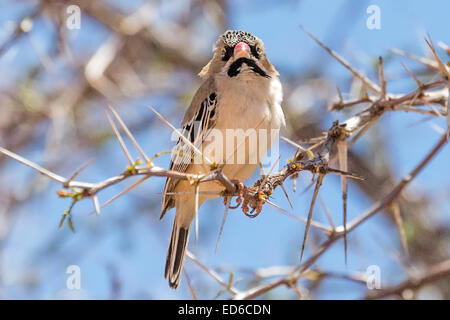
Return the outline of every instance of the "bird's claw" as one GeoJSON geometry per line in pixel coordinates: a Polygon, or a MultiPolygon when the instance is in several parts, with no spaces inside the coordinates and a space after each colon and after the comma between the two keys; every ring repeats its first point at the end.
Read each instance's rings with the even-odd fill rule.
{"type": "Polygon", "coordinates": [[[258,216],[261,213],[263,204],[264,204],[267,197],[264,193],[260,192],[259,192],[257,196],[258,198],[254,204],[250,204],[252,208],[252,209],[249,214],[249,201],[250,200],[246,199],[245,199],[242,205],[242,210],[243,212],[247,217],[254,218],[258,216]]]}
{"type": "Polygon", "coordinates": [[[244,193],[245,187],[243,183],[238,181],[231,181],[236,185],[238,196],[236,200],[236,205],[234,206],[229,206],[230,209],[234,209],[238,208],[241,204],[244,193]]]}

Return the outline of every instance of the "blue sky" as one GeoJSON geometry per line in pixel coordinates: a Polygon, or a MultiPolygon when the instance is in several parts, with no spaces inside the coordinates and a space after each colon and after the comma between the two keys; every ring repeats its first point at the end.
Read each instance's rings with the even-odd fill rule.
{"type": "MultiPolygon", "coordinates": [[[[0,294],[8,298],[72,298],[109,299],[112,274],[117,274],[121,284],[121,298],[191,298],[185,281],[179,291],[170,290],[162,275],[172,220],[172,212],[160,222],[158,205],[164,183],[162,179],[153,178],[104,210],[100,216],[91,215],[92,204],[86,200],[75,208],[76,235],[67,229],[57,230],[60,215],[69,203],[56,197],[57,184],[49,183],[41,193],[13,212],[17,216],[12,234],[5,244],[0,268],[2,279],[0,294]],[[65,290],[66,268],[72,264],[80,265],[82,275],[82,291],[65,290]],[[38,284],[31,289],[22,285],[24,274],[38,284]],[[150,208],[144,204],[148,201],[158,204],[150,208]],[[45,243],[51,243],[53,247],[45,248],[45,243]]],[[[230,28],[248,30],[264,40],[268,56],[281,73],[282,80],[291,74],[306,73],[320,66],[329,74],[329,80],[345,90],[351,75],[320,48],[298,28],[303,25],[357,67],[370,75],[371,65],[379,55],[386,56],[388,48],[398,47],[419,55],[428,54],[424,39],[429,33],[435,41],[450,43],[448,16],[450,1],[305,1],[290,1],[230,1],[230,28]],[[366,8],[373,3],[381,8],[381,30],[369,30],[366,26],[366,8]]],[[[220,198],[204,204],[200,212],[200,236],[199,247],[192,240],[189,247],[207,266],[242,270],[297,263],[304,225],[267,206],[257,219],[249,219],[237,210],[230,212],[218,252],[213,253],[223,211],[220,198]]],[[[397,283],[405,277],[404,271],[386,252],[386,248],[401,249],[395,228],[381,215],[376,215],[349,236],[349,264],[345,267],[342,241],[338,243],[317,262],[317,266],[325,270],[344,272],[363,271],[371,264],[380,265],[382,272],[382,283],[397,283]]],[[[412,126],[421,116],[401,113],[386,114],[379,124],[388,139],[388,157],[394,164],[395,174],[398,179],[411,170],[440,138],[430,125],[431,121],[444,128],[445,120],[437,119],[412,126]]],[[[450,188],[450,172],[447,168],[450,161],[450,150],[446,146],[409,187],[432,196],[450,188]]],[[[153,116],[145,106],[151,105],[168,116],[175,125],[182,119],[182,112],[172,113],[176,100],[166,94],[143,96],[120,106],[119,110],[126,120],[132,122],[142,117],[150,120],[153,116]]],[[[116,141],[111,141],[101,148],[90,152],[97,157],[96,164],[86,170],[79,178],[91,181],[101,180],[122,170],[125,162],[116,141]]],[[[14,78],[39,61],[29,40],[23,39],[0,59],[0,71],[14,78]]],[[[89,56],[107,36],[107,29],[83,20],[82,28],[71,36],[75,52],[89,56]]],[[[149,128],[138,133],[137,138],[149,155],[171,148],[170,130],[160,123],[152,121],[149,128]]],[[[327,280],[317,298],[359,298],[363,293],[364,286],[339,280],[327,280]]],[[[337,221],[341,221],[340,183],[338,177],[327,175],[321,194],[337,221]]],[[[21,182],[10,187],[18,193],[28,180],[37,177],[33,171],[11,161],[0,177],[0,183],[5,184],[13,176],[21,182]]],[[[0,42],[9,34],[5,30],[8,21],[22,15],[29,8],[7,1],[0,8],[0,42]]],[[[185,268],[198,287],[209,286],[203,298],[213,298],[220,288],[188,260],[185,268]]],[[[349,219],[357,216],[371,204],[354,186],[350,185],[349,219]]],[[[295,214],[306,217],[311,193],[293,195],[290,180],[286,186],[293,202],[295,214]]],[[[184,10],[183,1],[166,1],[158,16],[163,21],[184,10]]],[[[37,22],[33,34],[44,49],[48,46],[49,26],[42,20],[37,22]]],[[[211,29],[203,31],[205,42],[197,49],[207,56],[220,30],[211,29]]],[[[413,81],[391,81],[389,90],[398,93],[414,89],[413,81]]],[[[444,218],[442,222],[449,224],[450,202],[443,200],[435,215],[444,218]]],[[[42,145],[23,152],[37,163],[43,156],[42,145]]],[[[399,70],[400,60],[411,66],[418,66],[406,59],[397,59],[387,67],[386,73],[399,70]]],[[[282,164],[291,156],[295,150],[281,142],[282,164]]],[[[274,202],[285,208],[290,208],[279,189],[274,195],[274,202]]],[[[123,186],[115,186],[99,195],[103,201],[121,190],[123,186]]],[[[132,11],[144,1],[114,1],[132,11]]],[[[327,222],[323,212],[318,205],[313,215],[316,220],[327,222]]],[[[311,177],[308,173],[301,175],[298,189],[302,190],[311,177]]],[[[294,298],[292,293],[280,287],[277,297],[294,298]]],[[[356,152],[367,152],[362,139],[355,146],[356,152]]],[[[60,69],[54,77],[63,81],[67,75],[60,69]]],[[[87,159],[87,154],[81,154],[75,167],[87,159]]],[[[332,113],[334,119],[343,119],[349,115],[332,113]]],[[[71,175],[72,167],[67,166],[61,174],[71,175]]],[[[13,83],[4,79],[0,81],[1,88],[13,83]]],[[[158,164],[167,165],[169,159],[160,159],[158,164]]],[[[106,119],[93,119],[102,122],[107,127],[106,119]]],[[[329,127],[330,122],[323,122],[323,128],[329,127]]],[[[249,278],[243,271],[240,276],[249,278]]],[[[91,106],[101,109],[103,105],[91,106]]]]}

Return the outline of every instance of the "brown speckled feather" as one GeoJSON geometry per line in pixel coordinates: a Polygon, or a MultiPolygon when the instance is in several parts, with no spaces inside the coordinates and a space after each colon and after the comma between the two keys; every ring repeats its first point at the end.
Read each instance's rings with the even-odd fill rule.
{"type": "MultiPolygon", "coordinates": [[[[216,107],[218,99],[213,77],[208,77],[197,91],[186,113],[182,122],[182,134],[189,138],[196,147],[200,147],[203,141],[208,136],[203,133],[214,127],[215,120],[217,116],[216,107]],[[192,124],[197,121],[199,122],[198,129],[196,133],[192,124]]],[[[184,172],[188,169],[190,160],[192,157],[192,148],[180,139],[174,149],[182,152],[181,156],[179,152],[173,153],[170,169],[179,172],[184,172]]],[[[174,207],[174,196],[166,193],[174,192],[175,188],[179,181],[178,179],[167,178],[164,190],[164,196],[162,204],[162,212],[160,218],[163,217],[167,210],[174,207]]]]}

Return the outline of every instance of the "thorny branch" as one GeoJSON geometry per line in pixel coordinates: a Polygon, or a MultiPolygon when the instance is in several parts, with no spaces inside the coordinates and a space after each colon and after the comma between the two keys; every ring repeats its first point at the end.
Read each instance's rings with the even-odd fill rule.
{"type": "MultiPolygon", "coordinates": [[[[285,285],[290,286],[297,281],[308,268],[335,242],[344,236],[344,231],[343,226],[339,226],[329,235],[329,239],[322,243],[309,259],[294,269],[291,273],[284,277],[267,284],[248,290],[234,297],[234,299],[252,299],[272,289],[281,285],[285,285]]],[[[372,216],[385,208],[395,200],[406,187],[447,142],[447,138],[445,134],[430,152],[426,156],[410,173],[402,179],[392,191],[381,200],[375,203],[360,216],[348,223],[347,230],[349,233],[372,216]]]]}
{"type": "MultiPolygon", "coordinates": [[[[439,72],[443,79],[425,84],[421,82],[405,67],[408,73],[417,84],[417,89],[405,94],[393,94],[388,92],[383,70],[383,59],[379,58],[379,84],[375,83],[353,67],[309,32],[304,31],[363,83],[374,95],[365,94],[357,99],[344,101],[338,88],[339,100],[330,106],[330,110],[340,110],[364,104],[370,106],[341,123],[336,120],[323,135],[312,139],[308,149],[300,148],[292,159],[277,172],[270,174],[258,180],[252,187],[234,183],[212,164],[208,161],[211,171],[206,174],[190,174],[167,170],[157,166],[148,158],[116,111],[110,107],[114,120],[106,113],[111,125],[129,164],[122,173],[99,182],[91,183],[74,180],[79,171],[75,172],[70,178],[65,178],[44,168],[0,146],[0,152],[34,169],[60,184],[65,189],[57,191],[59,196],[72,198],[71,209],[76,202],[86,198],[92,198],[96,212],[150,177],[156,176],[187,180],[195,184],[216,180],[224,186],[223,196],[228,209],[240,207],[247,216],[256,217],[261,211],[265,203],[273,204],[269,200],[274,190],[290,177],[295,179],[301,171],[308,171],[318,176],[306,223],[304,237],[300,256],[302,256],[310,225],[317,226],[312,217],[315,202],[324,177],[328,174],[337,174],[342,177],[343,197],[343,222],[341,226],[322,227],[328,237],[309,258],[286,275],[274,281],[240,292],[232,287],[232,283],[227,284],[214,272],[204,266],[190,254],[187,255],[218,282],[227,289],[234,299],[252,299],[281,285],[295,287],[298,280],[311,265],[337,240],[344,238],[345,244],[345,252],[347,251],[346,234],[377,213],[391,205],[403,190],[447,142],[447,133],[442,136],[438,143],[407,177],[398,183],[396,187],[382,199],[375,203],[363,214],[348,223],[346,221],[347,178],[362,179],[347,171],[347,152],[357,139],[367,132],[368,128],[386,112],[403,111],[442,117],[448,116],[448,106],[450,86],[448,67],[440,60],[430,39],[427,42],[435,60],[421,59],[416,60],[439,72]],[[98,203],[97,194],[106,188],[134,176],[144,176],[139,181],[102,205],[98,203]],[[133,160],[114,122],[117,121],[145,162],[143,165],[140,159],[133,160]],[[230,197],[236,197],[237,207],[228,206],[230,197]],[[340,170],[331,166],[339,154],[340,170]],[[420,108],[423,106],[431,109],[420,108]]],[[[407,281],[399,286],[368,297],[379,298],[398,293],[408,287],[415,288],[436,278],[435,274],[442,275],[441,265],[418,281],[407,281]]],[[[166,124],[176,131],[161,115],[151,108],[166,124]]],[[[448,274],[448,261],[443,266],[448,274]]]]}

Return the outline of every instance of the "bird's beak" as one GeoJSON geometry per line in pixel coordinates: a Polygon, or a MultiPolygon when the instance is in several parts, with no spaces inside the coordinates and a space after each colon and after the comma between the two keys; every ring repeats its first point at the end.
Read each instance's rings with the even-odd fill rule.
{"type": "Polygon", "coordinates": [[[240,42],[234,47],[234,51],[233,56],[235,60],[236,60],[243,57],[248,58],[250,58],[250,52],[251,52],[250,48],[248,44],[244,42],[240,42]]]}

